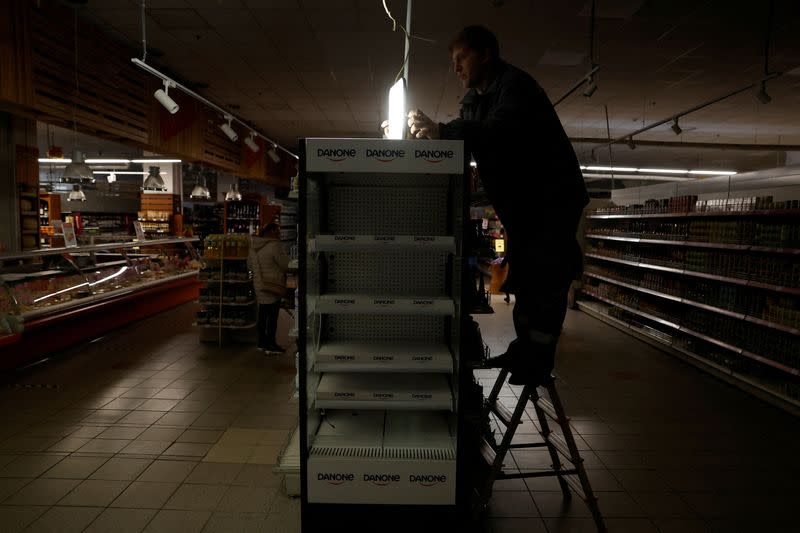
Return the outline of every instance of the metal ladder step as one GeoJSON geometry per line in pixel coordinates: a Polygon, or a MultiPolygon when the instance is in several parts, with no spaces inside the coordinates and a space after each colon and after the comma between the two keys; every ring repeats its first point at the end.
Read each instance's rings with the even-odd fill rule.
{"type": "Polygon", "coordinates": [[[561,425],[565,422],[568,422],[568,420],[561,420],[558,416],[553,405],[548,401],[541,397],[536,400],[537,407],[541,408],[544,413],[555,422],[561,425]]]}
{"type": "Polygon", "coordinates": [[[570,487],[574,493],[578,495],[582,500],[586,501],[586,497],[581,483],[579,478],[575,474],[571,474],[562,476],[565,481],[570,487]]]}
{"type": "MultiPolygon", "coordinates": [[[[508,428],[512,422],[513,417],[513,413],[503,404],[498,400],[491,404],[490,405],[490,409],[492,413],[496,415],[499,420],[508,428]]],[[[520,425],[523,423],[520,419],[516,424],[520,425]]]]}
{"type": "Polygon", "coordinates": [[[486,462],[489,466],[493,465],[496,457],[496,453],[493,446],[483,437],[481,437],[480,452],[486,462]]]}
{"type": "Polygon", "coordinates": [[[574,464],[584,461],[578,456],[577,460],[573,457],[565,440],[559,435],[551,431],[549,434],[544,437],[565,459],[574,464]]]}

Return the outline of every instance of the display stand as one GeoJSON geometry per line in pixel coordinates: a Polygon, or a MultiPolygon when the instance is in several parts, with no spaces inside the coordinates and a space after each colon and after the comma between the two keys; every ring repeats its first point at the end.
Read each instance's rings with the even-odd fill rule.
{"type": "Polygon", "coordinates": [[[301,142],[300,206],[299,305],[301,494],[303,531],[319,531],[322,526],[347,517],[347,528],[352,531],[394,530],[439,520],[454,526],[464,500],[459,482],[460,376],[470,373],[459,362],[464,271],[463,242],[467,208],[464,152],[461,141],[398,141],[358,139],[306,139],[301,142]],[[380,516],[380,527],[368,517],[380,516]]]}
{"type": "Polygon", "coordinates": [[[204,266],[200,273],[200,281],[204,284],[201,289],[199,302],[201,306],[195,325],[201,328],[201,340],[207,342],[216,340],[219,346],[223,344],[226,334],[238,330],[252,330],[256,325],[256,301],[252,281],[252,275],[247,266],[247,256],[249,248],[249,238],[241,235],[211,235],[206,238],[204,254],[204,266]],[[212,338],[211,332],[216,333],[212,338]]]}

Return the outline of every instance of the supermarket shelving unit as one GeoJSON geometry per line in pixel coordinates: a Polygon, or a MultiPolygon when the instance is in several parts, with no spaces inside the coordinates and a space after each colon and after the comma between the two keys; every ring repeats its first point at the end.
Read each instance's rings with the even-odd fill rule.
{"type": "Polygon", "coordinates": [[[376,513],[393,525],[433,517],[454,519],[465,499],[457,488],[459,455],[459,377],[470,373],[459,365],[460,325],[464,271],[462,243],[467,215],[464,150],[460,141],[392,141],[376,139],[306,139],[301,142],[300,200],[299,301],[301,497],[303,531],[314,531],[345,516],[352,531],[375,531],[373,521],[351,519],[376,513]]]}
{"type": "Polygon", "coordinates": [[[800,413],[800,200],[800,169],[779,170],[682,183],[678,185],[644,187],[617,193],[614,207],[588,214],[583,293],[590,298],[578,304],[585,311],[683,359],[790,412],[800,413]]]}
{"type": "Polygon", "coordinates": [[[247,248],[242,246],[231,246],[231,239],[241,240],[241,236],[223,235],[213,235],[206,238],[204,254],[204,266],[201,270],[199,280],[203,284],[198,302],[201,306],[195,326],[201,328],[201,340],[206,341],[216,340],[220,347],[223,343],[225,334],[238,330],[250,331],[256,326],[256,302],[252,282],[252,276],[247,267],[247,248]],[[216,333],[213,339],[208,333],[216,333]]]}

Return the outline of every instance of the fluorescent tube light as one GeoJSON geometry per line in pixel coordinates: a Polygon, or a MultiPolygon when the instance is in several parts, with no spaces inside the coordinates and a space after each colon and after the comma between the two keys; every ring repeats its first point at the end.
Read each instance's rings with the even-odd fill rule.
{"type": "Polygon", "coordinates": [[[689,172],[688,170],[684,169],[655,169],[641,168],[637,171],[642,173],[671,174],[685,174],[689,172]]]}
{"type": "Polygon", "coordinates": [[[129,164],[131,161],[127,159],[87,159],[84,161],[88,164],[129,164]]]}
{"type": "Polygon", "coordinates": [[[38,161],[39,163],[62,164],[68,164],[72,162],[72,159],[66,158],[39,158],[38,161]]]}
{"type": "MultiPolygon", "coordinates": [[[[149,175],[149,172],[141,171],[123,171],[107,170],[105,171],[93,171],[93,174],[106,174],[127,175],[149,175]]],[[[160,174],[164,175],[168,174],[164,171],[161,171],[160,174]]]]}
{"type": "Polygon", "coordinates": [[[738,173],[734,171],[724,171],[702,170],[691,170],[687,173],[691,174],[710,175],[734,175],[738,173]]]}
{"type": "Polygon", "coordinates": [[[147,164],[161,164],[159,163],[167,164],[176,163],[180,163],[183,161],[180,159],[135,159],[131,160],[132,163],[147,164]]]}
{"type": "Polygon", "coordinates": [[[619,167],[597,166],[587,166],[586,168],[587,170],[602,171],[628,172],[636,172],[638,169],[634,167],[619,167]]]}
{"type": "Polygon", "coordinates": [[[406,97],[405,80],[401,78],[392,86],[389,92],[389,125],[387,139],[403,139],[405,131],[407,118],[406,117],[406,97]]]}

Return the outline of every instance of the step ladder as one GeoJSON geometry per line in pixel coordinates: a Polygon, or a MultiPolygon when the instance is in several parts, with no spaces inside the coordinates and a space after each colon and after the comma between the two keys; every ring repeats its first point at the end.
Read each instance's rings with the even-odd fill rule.
{"type": "Polygon", "coordinates": [[[571,489],[584,500],[592,513],[598,532],[606,532],[606,528],[569,424],[569,419],[566,415],[555,387],[555,377],[551,376],[540,388],[546,390],[549,400],[541,395],[538,387],[526,384],[521,390],[517,404],[512,412],[499,401],[499,395],[509,373],[508,369],[501,369],[496,381],[485,403],[486,415],[492,413],[500,423],[506,427],[499,445],[483,439],[481,453],[490,467],[490,471],[479,494],[484,502],[488,501],[494,481],[498,479],[512,479],[557,476],[565,500],[571,500],[571,489]],[[509,450],[537,448],[547,447],[552,463],[553,470],[511,473],[503,470],[504,461],[509,450]],[[537,442],[512,444],[518,425],[523,424],[522,419],[528,402],[531,403],[538,419],[539,431],[543,441],[537,442]],[[548,419],[561,427],[563,437],[553,432],[548,419]]]}

